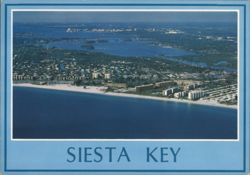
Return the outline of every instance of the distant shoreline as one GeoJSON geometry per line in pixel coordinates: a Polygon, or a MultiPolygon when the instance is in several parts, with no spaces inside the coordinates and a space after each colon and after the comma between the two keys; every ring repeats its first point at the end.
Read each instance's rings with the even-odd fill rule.
{"type": "Polygon", "coordinates": [[[93,86],[86,86],[86,89],[81,86],[74,86],[69,84],[65,84],[45,85],[36,85],[28,83],[21,83],[19,84],[15,84],[12,86],[17,87],[25,87],[36,88],[52,90],[56,90],[74,92],[86,93],[95,94],[106,95],[111,96],[126,97],[133,98],[148,99],[162,101],[176,102],[180,103],[193,104],[207,106],[219,107],[224,108],[237,109],[237,105],[232,105],[220,104],[214,101],[203,100],[193,101],[182,99],[166,98],[162,97],[158,97],[141,95],[133,94],[121,93],[109,92],[105,92],[105,87],[93,86]]]}

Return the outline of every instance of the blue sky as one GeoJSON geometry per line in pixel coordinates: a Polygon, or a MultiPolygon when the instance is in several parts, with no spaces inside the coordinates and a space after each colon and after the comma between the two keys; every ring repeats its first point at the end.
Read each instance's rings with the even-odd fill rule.
{"type": "Polygon", "coordinates": [[[55,22],[59,23],[64,22],[78,23],[87,22],[165,22],[223,22],[237,22],[237,14],[234,12],[14,12],[14,22],[35,23],[40,22],[38,23],[47,22],[55,22]]]}

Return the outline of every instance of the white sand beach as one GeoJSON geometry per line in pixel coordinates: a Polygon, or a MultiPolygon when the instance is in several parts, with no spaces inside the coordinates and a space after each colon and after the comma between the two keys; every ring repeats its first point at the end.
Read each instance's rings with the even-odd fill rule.
{"type": "Polygon", "coordinates": [[[19,84],[14,84],[14,86],[19,87],[26,87],[37,88],[55,90],[67,91],[76,92],[87,93],[98,94],[115,96],[126,97],[136,98],[147,99],[158,100],[165,101],[178,102],[182,103],[193,104],[202,105],[219,107],[228,108],[237,109],[237,106],[235,105],[231,105],[221,104],[215,101],[207,100],[201,100],[195,101],[180,99],[170,98],[162,97],[158,97],[141,95],[124,93],[106,92],[105,91],[107,87],[101,86],[86,86],[85,88],[82,86],[74,86],[69,84],[65,84],[45,85],[37,85],[26,83],[21,83],[19,84]]]}

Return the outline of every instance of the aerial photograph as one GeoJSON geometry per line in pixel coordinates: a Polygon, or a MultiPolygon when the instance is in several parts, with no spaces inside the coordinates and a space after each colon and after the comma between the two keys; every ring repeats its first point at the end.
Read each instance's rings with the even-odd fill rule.
{"type": "Polygon", "coordinates": [[[14,11],[12,40],[13,44],[12,63],[13,97],[13,110],[12,123],[13,139],[145,139],[238,139],[238,58],[237,13],[232,11],[217,12],[213,11],[119,11],[102,11],[14,11]]]}

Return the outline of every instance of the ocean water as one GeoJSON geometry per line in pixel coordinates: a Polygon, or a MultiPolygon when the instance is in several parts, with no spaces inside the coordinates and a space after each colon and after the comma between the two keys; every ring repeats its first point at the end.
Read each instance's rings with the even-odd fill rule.
{"type": "Polygon", "coordinates": [[[14,87],[13,124],[13,138],[59,138],[100,139],[237,139],[237,110],[231,109],[189,104],[142,99],[123,97],[116,97],[112,96],[71,92],[41,89],[34,88],[14,87]]]}

